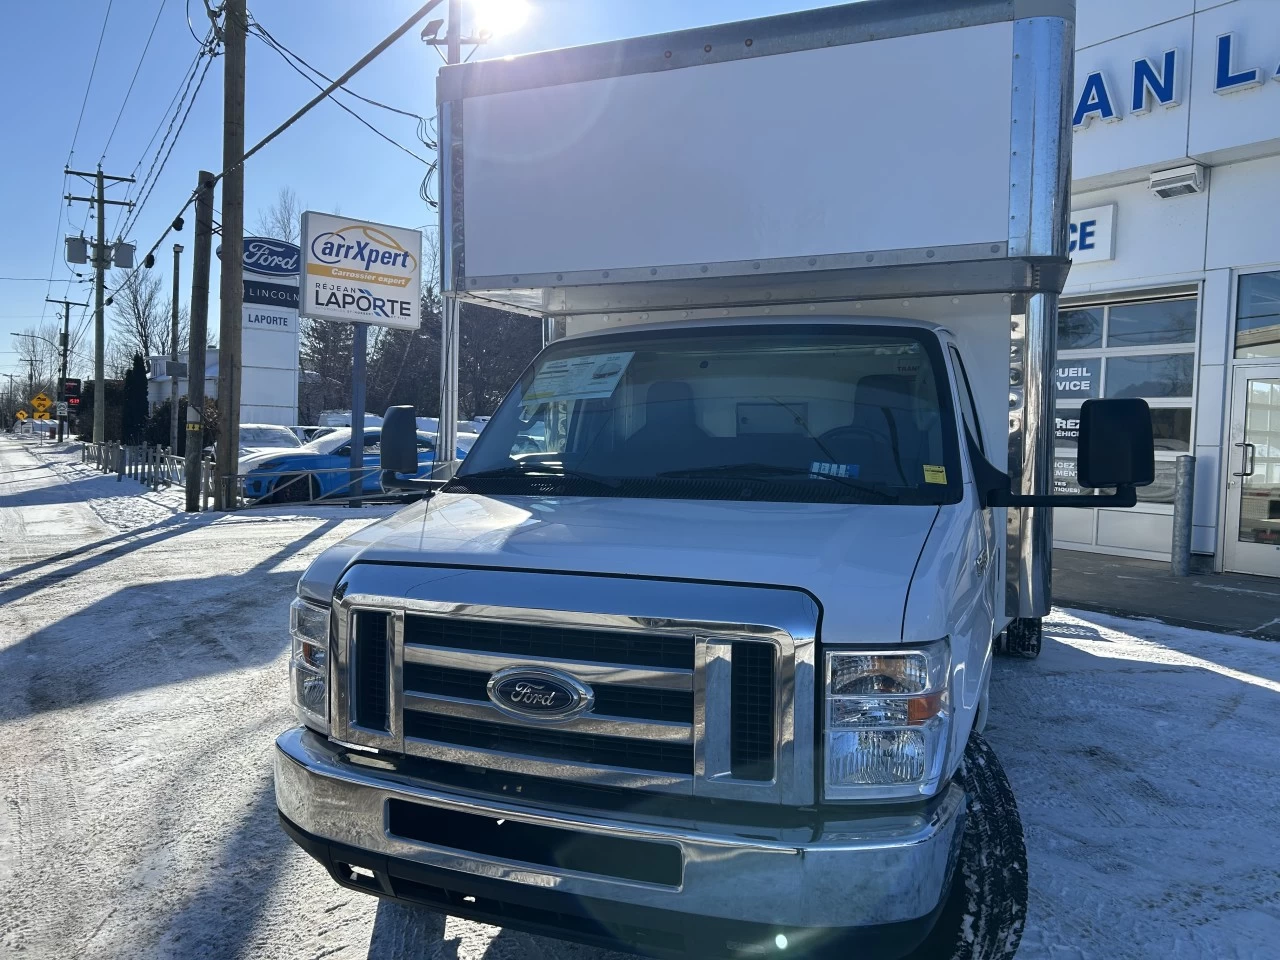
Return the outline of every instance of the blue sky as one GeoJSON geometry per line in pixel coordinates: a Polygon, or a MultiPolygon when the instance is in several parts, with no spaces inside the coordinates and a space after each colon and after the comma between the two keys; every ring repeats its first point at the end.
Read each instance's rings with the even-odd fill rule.
{"type": "MultiPolygon", "coordinates": [[[[202,38],[209,24],[200,0],[112,0],[92,85],[87,84],[109,0],[44,0],[7,5],[5,30],[0,32],[0,89],[6,90],[4,172],[0,182],[0,277],[34,278],[38,281],[0,279],[0,372],[20,372],[12,333],[52,319],[59,308],[44,303],[45,296],[92,301],[92,284],[77,281],[62,259],[63,235],[95,230],[84,203],[66,206],[63,193],[90,194],[91,184],[62,175],[70,152],[72,169],[93,170],[101,160],[105,173],[143,177],[152,163],[144,151],[197,50],[186,16],[202,38]],[[153,23],[156,27],[145,57],[140,57],[153,23]],[[125,96],[136,68],[137,76],[126,104],[125,96]],[[76,133],[82,101],[86,108],[76,133]]],[[[409,226],[434,223],[434,215],[417,196],[424,165],[376,137],[332,103],[324,102],[248,162],[246,169],[246,227],[252,232],[260,209],[269,205],[283,185],[293,187],[304,205],[409,226]]],[[[493,56],[600,41],[825,5],[825,0],[528,0],[531,15],[522,29],[489,44],[476,56],[493,56]]],[[[346,69],[418,7],[418,0],[250,0],[250,14],[279,40],[331,77],[346,69]]],[[[198,169],[221,170],[222,57],[213,62],[179,138],[125,239],[137,242],[139,255],[149,249],[193,189],[198,169]]],[[[434,77],[441,58],[419,41],[414,29],[349,83],[355,91],[427,117],[434,115],[434,77]]],[[[259,39],[250,36],[248,50],[245,142],[251,146],[316,92],[259,39]]],[[[354,101],[352,105],[383,131],[421,155],[430,156],[415,136],[415,121],[354,101]]],[[[168,291],[172,241],[183,243],[182,300],[188,299],[192,215],[183,231],[167,238],[158,252],[156,269],[168,291]]],[[[210,329],[217,331],[217,262],[215,258],[210,315],[210,329]]],[[[110,197],[137,199],[125,184],[109,189],[110,197]]],[[[108,207],[107,222],[112,237],[119,221],[116,210],[108,207]]],[[[86,335],[79,348],[91,355],[92,341],[86,335]]],[[[81,310],[74,309],[72,331],[80,326],[81,310]]]]}

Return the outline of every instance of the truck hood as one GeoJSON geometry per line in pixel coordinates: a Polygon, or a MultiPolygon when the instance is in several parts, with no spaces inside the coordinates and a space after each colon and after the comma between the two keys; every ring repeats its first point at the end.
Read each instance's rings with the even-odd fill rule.
{"type": "Polygon", "coordinates": [[[797,588],[813,595],[823,608],[822,631],[826,639],[862,642],[896,642],[901,639],[904,610],[910,580],[939,508],[933,506],[739,502],[601,498],[491,497],[472,494],[440,494],[368,527],[320,555],[303,576],[298,589],[305,595],[327,603],[344,569],[355,563],[428,564],[668,578],[797,588]]]}

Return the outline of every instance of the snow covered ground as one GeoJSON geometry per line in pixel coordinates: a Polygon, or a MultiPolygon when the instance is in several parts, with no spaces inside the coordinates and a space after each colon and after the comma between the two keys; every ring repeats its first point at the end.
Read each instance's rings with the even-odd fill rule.
{"type": "MultiPolygon", "coordinates": [[[[604,958],[614,955],[388,905],[338,887],[279,832],[268,764],[272,740],[292,722],[285,697],[286,609],[298,574],[316,553],[389,509],[283,508],[221,517],[182,515],[177,491],[143,495],[139,486],[82,468],[74,453],[3,438],[0,442],[0,803],[0,957],[490,958],[604,958]]],[[[1280,770],[1280,645],[1061,610],[1048,622],[1046,650],[1037,662],[999,661],[988,734],[1009,770],[1027,827],[1032,897],[1023,960],[1112,960],[1116,958],[1260,958],[1280,956],[1280,837],[1274,825],[1280,770]]]]}

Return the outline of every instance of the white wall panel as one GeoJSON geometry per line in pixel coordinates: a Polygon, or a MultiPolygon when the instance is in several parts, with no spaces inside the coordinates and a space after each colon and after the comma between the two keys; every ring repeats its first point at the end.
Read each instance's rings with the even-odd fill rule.
{"type": "Polygon", "coordinates": [[[1076,47],[1082,49],[1118,37],[1124,36],[1160,23],[1191,14],[1195,8],[1195,0],[1085,0],[1077,0],[1076,47]]]}
{"type": "Polygon", "coordinates": [[[1272,79],[1280,62],[1280,3],[1275,0],[1237,0],[1196,15],[1195,55],[1195,74],[1190,101],[1189,153],[1211,162],[1247,153],[1255,156],[1263,152],[1280,152],[1280,84],[1272,79]],[[1232,65],[1235,72],[1257,67],[1263,81],[1260,85],[1224,94],[1214,93],[1218,35],[1234,32],[1232,65]],[[1245,152],[1238,149],[1243,145],[1251,145],[1245,152]],[[1270,142],[1270,148],[1256,146],[1270,142]]]}
{"type": "Polygon", "coordinates": [[[1172,514],[1141,513],[1134,510],[1100,510],[1098,517],[1098,545],[1169,554],[1172,546],[1172,514]]]}
{"type": "Polygon", "coordinates": [[[1131,36],[1127,36],[1078,52],[1075,73],[1075,103],[1079,102],[1087,75],[1098,70],[1104,75],[1112,102],[1122,119],[1110,123],[1095,118],[1073,135],[1073,178],[1080,180],[1134,168],[1173,165],[1185,157],[1190,112],[1186,107],[1191,84],[1192,18],[1186,17],[1131,36]],[[1133,61],[1146,57],[1159,70],[1163,68],[1165,51],[1177,49],[1174,92],[1177,105],[1154,104],[1148,113],[1132,114],[1133,61]]]}
{"type": "Polygon", "coordinates": [[[1068,276],[1066,294],[1085,292],[1092,287],[1114,285],[1121,282],[1144,283],[1159,282],[1158,278],[1200,272],[1204,269],[1206,211],[1209,201],[1208,193],[1162,200],[1152,195],[1145,182],[1072,196],[1072,209],[1082,209],[1112,202],[1117,203],[1115,260],[1073,265],[1068,276]]]}
{"type": "MultiPolygon", "coordinates": [[[[1280,156],[1233,164],[1213,170],[1209,214],[1207,267],[1224,268],[1273,263],[1280,259],[1280,156]]],[[[1280,89],[1280,82],[1272,85],[1280,89]]]]}

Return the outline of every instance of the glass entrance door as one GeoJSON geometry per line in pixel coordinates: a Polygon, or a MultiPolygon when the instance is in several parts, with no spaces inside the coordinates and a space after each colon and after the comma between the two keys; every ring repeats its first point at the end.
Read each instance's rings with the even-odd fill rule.
{"type": "Polygon", "coordinates": [[[1280,577],[1280,365],[1237,367],[1234,374],[1227,486],[1227,529],[1223,566],[1230,571],[1280,577]]]}

